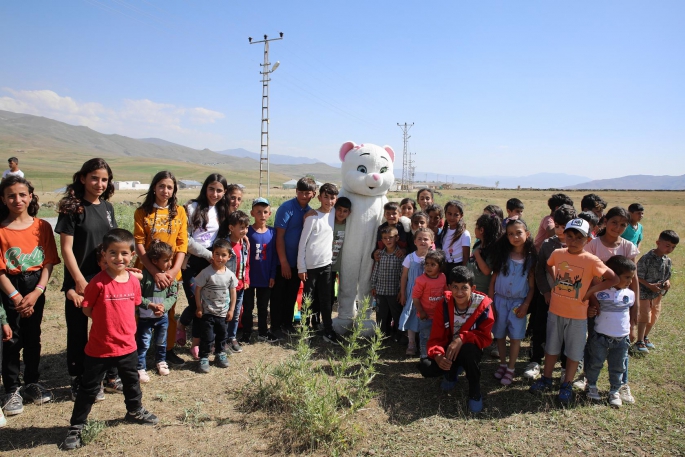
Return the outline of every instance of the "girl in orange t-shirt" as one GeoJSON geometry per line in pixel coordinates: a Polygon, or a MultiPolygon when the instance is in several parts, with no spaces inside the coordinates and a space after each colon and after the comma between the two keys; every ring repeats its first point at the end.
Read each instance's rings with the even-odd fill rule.
{"type": "Polygon", "coordinates": [[[0,208],[0,284],[2,291],[2,301],[13,336],[2,348],[2,376],[7,398],[4,405],[5,414],[9,416],[23,413],[23,400],[39,404],[51,401],[53,397],[51,393],[38,383],[41,346],[41,324],[45,300],[44,293],[54,266],[60,263],[52,229],[49,223],[35,217],[39,208],[38,200],[30,183],[22,177],[12,176],[3,180],[0,186],[0,197],[2,201],[0,208]],[[21,390],[20,377],[20,352],[23,348],[25,386],[21,390]]]}
{"type": "MultiPolygon", "coordinates": [[[[144,203],[134,212],[134,229],[135,247],[138,258],[136,262],[136,268],[144,268],[152,275],[157,286],[161,290],[167,289],[175,280],[182,281],[181,269],[187,250],[188,242],[187,217],[185,208],[177,203],[177,180],[170,171],[161,171],[155,175],[145,196],[144,203]],[[153,239],[158,239],[170,245],[174,251],[172,267],[168,270],[163,272],[151,262],[146,253],[153,239]]],[[[168,312],[169,324],[168,329],[166,362],[171,365],[181,366],[186,362],[173,352],[177,323],[174,305],[168,312]]]]}

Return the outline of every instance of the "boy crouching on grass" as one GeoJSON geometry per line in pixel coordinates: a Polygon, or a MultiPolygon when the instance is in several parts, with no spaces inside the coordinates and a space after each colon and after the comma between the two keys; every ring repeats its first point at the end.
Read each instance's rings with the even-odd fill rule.
{"type": "Polygon", "coordinates": [[[142,300],[140,282],[126,270],[131,261],[134,250],[134,236],[125,229],[113,229],[106,234],[103,240],[104,259],[107,267],[93,278],[86,287],[82,304],[83,313],[93,320],[88,342],[85,347],[84,371],[72,413],[68,434],[62,445],[65,450],[75,449],[81,446],[81,435],[105,374],[109,368],[116,367],[122,382],[127,412],[124,419],[129,422],[152,425],[158,424],[158,418],[142,406],[142,396],[137,368],[138,358],[136,340],[136,326],[135,310],[142,300]]]}
{"type": "Polygon", "coordinates": [[[469,386],[469,410],[474,413],[482,412],[483,402],[480,387],[480,365],[483,349],[492,343],[491,331],[494,321],[491,299],[482,293],[476,292],[473,283],[473,274],[467,267],[457,266],[451,270],[449,288],[446,292],[441,309],[436,309],[430,336],[428,342],[428,359],[424,359],[419,366],[422,376],[427,377],[445,375],[441,387],[445,392],[455,387],[458,374],[465,370],[469,386]]]}

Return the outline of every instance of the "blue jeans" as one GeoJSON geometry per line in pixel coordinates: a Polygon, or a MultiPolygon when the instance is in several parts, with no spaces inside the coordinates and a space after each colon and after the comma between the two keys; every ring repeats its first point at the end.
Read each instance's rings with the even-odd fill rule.
{"type": "Polygon", "coordinates": [[[142,370],[146,369],[146,355],[151,343],[154,331],[155,353],[155,363],[166,361],[167,331],[169,323],[167,314],[157,318],[142,318],[138,320],[138,324],[136,336],[138,359],[137,369],[142,370]]]}
{"type": "Polygon", "coordinates": [[[420,353],[420,357],[423,359],[427,358],[427,345],[430,335],[432,327],[433,319],[423,319],[419,321],[419,335],[420,353]]]}
{"type": "Polygon", "coordinates": [[[617,392],[622,385],[622,379],[627,366],[629,342],[629,336],[614,338],[600,333],[594,332],[588,342],[590,346],[590,359],[585,359],[585,372],[587,379],[589,385],[596,385],[601,370],[605,360],[607,361],[610,385],[610,393],[617,392]]]}
{"type": "Polygon", "coordinates": [[[228,330],[227,341],[229,342],[236,338],[239,323],[243,300],[244,293],[244,289],[236,290],[236,300],[235,309],[233,314],[233,318],[229,321],[228,326],[228,330]]]}

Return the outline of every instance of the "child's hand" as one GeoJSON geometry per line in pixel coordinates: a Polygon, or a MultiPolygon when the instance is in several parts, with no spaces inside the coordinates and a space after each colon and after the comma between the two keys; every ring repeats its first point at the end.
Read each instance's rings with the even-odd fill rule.
{"type": "Polygon", "coordinates": [[[20,314],[26,311],[30,308],[33,308],[36,302],[42,293],[40,291],[34,290],[23,297],[19,305],[15,306],[16,311],[20,313],[20,314]]]}
{"type": "Polygon", "coordinates": [[[400,291],[399,295],[399,299],[400,303],[404,306],[406,304],[406,300],[405,293],[404,291],[400,291]]]}
{"type": "Polygon", "coordinates": [[[164,315],[164,310],[163,308],[159,308],[154,311],[154,315],[157,317],[160,317],[164,315]]]}
{"type": "Polygon", "coordinates": [[[129,267],[127,267],[126,270],[127,271],[130,273],[142,274],[142,270],[137,268],[129,267]]]}
{"type": "Polygon", "coordinates": [[[77,294],[82,295],[84,294],[85,289],[88,284],[88,282],[84,279],[80,280],[75,280],[75,286],[74,288],[77,294]]]}
{"type": "Polygon", "coordinates": [[[515,314],[516,314],[517,318],[523,318],[526,316],[529,306],[530,305],[525,303],[521,305],[520,305],[517,310],[515,314]]]}
{"type": "Polygon", "coordinates": [[[154,275],[154,280],[157,287],[161,290],[165,289],[170,286],[171,282],[169,280],[165,272],[159,272],[154,275]]]}
{"type": "Polygon", "coordinates": [[[230,322],[233,318],[234,310],[229,309],[227,313],[226,320],[228,322],[230,322]]]}
{"type": "Polygon", "coordinates": [[[650,291],[657,293],[661,291],[661,287],[659,283],[648,283],[647,286],[650,291]]]}
{"type": "Polygon", "coordinates": [[[418,314],[420,319],[422,320],[426,320],[428,317],[427,313],[423,309],[419,309],[421,310],[418,310],[418,314]]]}
{"type": "Polygon", "coordinates": [[[275,280],[274,278],[270,278],[269,280],[269,284],[268,286],[269,288],[273,288],[275,284],[275,280]]]}
{"type": "Polygon", "coordinates": [[[75,293],[75,297],[72,300],[76,308],[82,308],[82,304],[84,300],[84,297],[80,295],[76,294],[75,293]]]}
{"type": "Polygon", "coordinates": [[[549,304],[551,299],[551,292],[547,292],[543,294],[546,304],[550,305],[549,304]]]}
{"type": "Polygon", "coordinates": [[[290,279],[292,275],[292,272],[290,267],[288,263],[286,262],[281,262],[281,274],[284,279],[290,279]]]}
{"type": "Polygon", "coordinates": [[[589,306],[587,312],[587,317],[590,318],[597,316],[599,313],[596,307],[592,306],[589,306]]]}
{"type": "Polygon", "coordinates": [[[463,344],[463,343],[460,337],[453,340],[448,346],[446,350],[446,354],[445,356],[450,362],[456,360],[457,357],[463,344]]]}
{"type": "Polygon", "coordinates": [[[380,249],[376,249],[373,253],[373,258],[375,262],[378,262],[380,259],[381,251],[380,249]]]}
{"type": "Polygon", "coordinates": [[[406,250],[401,248],[400,248],[396,250],[395,255],[398,258],[404,258],[406,254],[406,250]]]}
{"type": "Polygon", "coordinates": [[[197,309],[195,315],[198,318],[202,318],[203,314],[203,312],[201,308],[199,309],[197,309]]]}
{"type": "Polygon", "coordinates": [[[436,355],[435,360],[438,365],[441,369],[445,371],[449,371],[451,367],[452,363],[452,361],[442,355],[436,355]]]}
{"type": "Polygon", "coordinates": [[[636,327],[632,325],[630,326],[629,337],[629,341],[632,343],[636,341],[637,337],[637,336],[634,329],[636,327]]]}
{"type": "Polygon", "coordinates": [[[299,273],[298,276],[301,280],[306,282],[307,280],[307,273],[299,273]]]}
{"type": "Polygon", "coordinates": [[[662,288],[662,289],[668,291],[670,289],[671,285],[670,280],[667,280],[663,283],[662,288]]]}
{"type": "Polygon", "coordinates": [[[2,341],[6,342],[10,340],[11,339],[13,334],[12,331],[11,327],[7,324],[3,324],[2,327],[2,341]]]}

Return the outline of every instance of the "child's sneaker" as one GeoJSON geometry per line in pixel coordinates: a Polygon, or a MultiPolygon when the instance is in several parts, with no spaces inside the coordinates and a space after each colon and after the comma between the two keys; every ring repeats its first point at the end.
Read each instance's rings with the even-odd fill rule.
{"type": "Polygon", "coordinates": [[[140,383],[148,383],[150,380],[150,378],[145,369],[140,369],[142,370],[138,370],[139,380],[140,383]]]}
{"type": "Polygon", "coordinates": [[[5,427],[7,423],[6,419],[2,411],[2,409],[0,409],[0,428],[5,427]]]}
{"type": "Polygon", "coordinates": [[[19,389],[16,389],[13,393],[7,394],[2,408],[6,416],[11,416],[20,414],[24,411],[23,404],[23,400],[19,389]]]}
{"type": "Polygon", "coordinates": [[[186,345],[187,341],[187,335],[186,328],[183,326],[179,325],[176,332],[176,343],[177,345],[182,347],[186,345]]]}
{"type": "Polygon", "coordinates": [[[587,391],[586,392],[586,396],[591,400],[597,402],[601,401],[601,397],[599,393],[599,391],[596,385],[588,385],[587,391]]]}
{"type": "Polygon", "coordinates": [[[634,404],[636,399],[632,396],[630,388],[628,384],[625,384],[620,387],[618,392],[621,400],[626,403],[630,404],[634,404]]]}
{"type": "Polygon", "coordinates": [[[195,360],[199,360],[199,346],[192,346],[190,350],[190,353],[194,361],[195,360]]]}
{"type": "Polygon", "coordinates": [[[75,425],[69,427],[67,435],[61,446],[61,449],[66,450],[72,450],[76,449],[80,447],[82,443],[81,439],[81,435],[83,430],[83,425],[75,425]]]}
{"type": "Polygon", "coordinates": [[[271,343],[279,341],[280,339],[275,335],[269,331],[268,330],[266,334],[259,334],[258,336],[258,340],[264,342],[271,343]]]}
{"type": "Polygon", "coordinates": [[[579,390],[584,391],[586,390],[588,385],[587,380],[585,377],[581,377],[573,383],[573,387],[579,390]]]}
{"type": "Polygon", "coordinates": [[[622,401],[619,392],[614,392],[609,394],[609,405],[614,408],[618,408],[622,406],[622,401]]]}
{"type": "Polygon", "coordinates": [[[335,331],[331,330],[330,332],[324,334],[323,338],[326,342],[339,345],[341,342],[340,337],[335,331]]]}
{"type": "Polygon", "coordinates": [[[28,403],[34,403],[40,405],[49,402],[54,398],[51,392],[44,388],[41,384],[37,383],[30,383],[23,388],[21,392],[23,399],[28,403]]]}
{"type": "Polygon", "coordinates": [[[533,380],[537,379],[540,375],[541,369],[540,371],[540,366],[539,364],[535,362],[531,362],[526,366],[526,370],[522,373],[524,378],[533,380]]]}
{"type": "Polygon", "coordinates": [[[227,354],[225,352],[221,352],[215,356],[215,363],[217,367],[222,368],[227,368],[229,367],[229,363],[227,354]]]}
{"type": "Polygon", "coordinates": [[[637,341],[634,345],[637,350],[642,353],[649,353],[649,350],[644,342],[645,341],[637,341]]]}
{"type": "Polygon", "coordinates": [[[160,420],[153,414],[141,406],[136,410],[132,412],[128,411],[125,416],[125,420],[129,422],[146,425],[156,425],[160,420]]]}
{"type": "Polygon", "coordinates": [[[558,399],[562,404],[567,405],[569,404],[573,397],[573,386],[571,382],[565,382],[561,384],[558,396],[558,399]]]}
{"type": "Polygon", "coordinates": [[[104,384],[104,388],[105,392],[110,393],[123,393],[123,384],[120,378],[118,376],[117,378],[105,380],[104,384]]]}
{"type": "Polygon", "coordinates": [[[242,352],[242,348],[241,346],[236,339],[232,339],[227,345],[230,350],[235,353],[240,353],[242,352]]]}
{"type": "Polygon", "coordinates": [[[469,412],[476,413],[476,414],[481,412],[483,408],[483,402],[482,395],[477,399],[473,399],[469,398],[468,403],[469,412]]]}
{"type": "Polygon", "coordinates": [[[529,389],[529,393],[541,393],[552,390],[552,378],[548,378],[543,375],[538,380],[533,383],[529,389]]]}
{"type": "Polygon", "coordinates": [[[643,341],[645,345],[648,349],[655,349],[655,345],[651,342],[647,336],[644,336],[644,340],[643,341]]]}
{"type": "Polygon", "coordinates": [[[166,353],[166,359],[167,363],[176,366],[183,366],[185,363],[185,361],[175,353],[172,348],[172,350],[168,350],[166,353]]]}
{"type": "Polygon", "coordinates": [[[170,374],[170,369],[169,371],[168,365],[165,361],[161,361],[156,364],[157,371],[160,376],[166,376],[170,374]]]}
{"type": "MultiPolygon", "coordinates": [[[[104,401],[106,399],[103,386],[101,383],[100,388],[96,396],[95,400],[96,404],[98,402],[104,401]]],[[[75,402],[75,398],[74,396],[74,400],[75,402]]]]}
{"type": "Polygon", "coordinates": [[[201,373],[209,373],[210,369],[209,360],[208,358],[201,358],[199,362],[199,366],[198,371],[201,373]]]}
{"type": "Polygon", "coordinates": [[[251,334],[247,333],[243,333],[241,337],[238,341],[240,343],[244,345],[249,345],[251,341],[251,334]]]}

